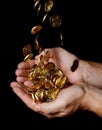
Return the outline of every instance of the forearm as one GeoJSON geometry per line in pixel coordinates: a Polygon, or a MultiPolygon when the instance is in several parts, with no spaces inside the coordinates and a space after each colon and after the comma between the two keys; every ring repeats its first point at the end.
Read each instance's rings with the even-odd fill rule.
{"type": "Polygon", "coordinates": [[[85,92],[85,95],[83,99],[82,100],[81,105],[81,109],[90,111],[95,113],[99,116],[102,117],[102,90],[92,86],[87,86],[87,84],[84,88],[85,92]]]}
{"type": "Polygon", "coordinates": [[[102,63],[98,63],[87,61],[85,61],[81,60],[80,63],[82,65],[80,65],[82,68],[83,73],[83,77],[85,84],[87,84],[102,88],[102,63]]]}

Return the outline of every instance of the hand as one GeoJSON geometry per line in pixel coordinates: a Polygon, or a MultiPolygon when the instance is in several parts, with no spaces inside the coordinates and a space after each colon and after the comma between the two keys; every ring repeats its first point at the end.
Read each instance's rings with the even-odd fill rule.
{"type": "Polygon", "coordinates": [[[27,91],[25,91],[26,86],[20,84],[16,82],[12,82],[11,85],[11,86],[13,89],[13,90],[24,103],[31,109],[36,112],[40,113],[48,118],[61,117],[68,116],[72,114],[76,111],[78,110],[81,105],[81,101],[82,101],[85,94],[85,92],[82,87],[81,87],[78,85],[73,85],[64,89],[61,91],[56,99],[56,100],[49,102],[42,103],[38,103],[34,102],[34,101],[31,96],[31,95],[28,94],[27,91]]]}
{"type": "Polygon", "coordinates": [[[44,54],[46,51],[50,51],[50,57],[49,61],[53,62],[53,64],[54,62],[56,66],[59,67],[68,78],[69,82],[71,82],[73,84],[78,83],[83,81],[83,75],[82,71],[83,72],[79,67],[73,72],[72,73],[71,67],[72,67],[75,60],[77,59],[79,60],[76,56],[70,53],[64,49],[59,47],[56,48],[46,49],[37,56],[36,55],[35,59],[28,62],[22,62],[18,64],[18,67],[15,73],[16,73],[17,77],[17,81],[20,83],[24,83],[24,85],[29,86],[31,86],[31,83],[26,80],[28,80],[28,76],[29,72],[33,65],[38,63],[40,56],[44,54]]]}
{"type": "Polygon", "coordinates": [[[102,118],[102,90],[93,86],[89,86],[86,84],[70,85],[72,86],[67,87],[60,91],[60,92],[57,97],[54,101],[41,103],[37,103],[33,100],[31,96],[26,90],[26,86],[22,85],[24,84],[20,84],[17,82],[11,82],[11,84],[10,85],[15,93],[26,105],[27,106],[34,111],[39,113],[47,117],[48,118],[62,117],[71,115],[77,111],[78,110],[87,110],[93,112],[102,118]]]}
{"type": "MultiPolygon", "coordinates": [[[[41,53],[37,56],[36,55],[35,59],[28,62],[22,62],[18,64],[18,67],[16,71],[15,71],[17,78],[17,82],[11,82],[10,86],[14,89],[13,90],[27,106],[33,110],[42,114],[49,118],[60,117],[67,116],[72,114],[79,109],[84,110],[88,110],[93,112],[102,117],[102,90],[97,87],[96,86],[101,86],[101,69],[98,72],[97,64],[97,63],[92,64],[94,63],[85,62],[81,60],[80,60],[74,55],[63,49],[58,47],[59,48],[46,49],[41,53]],[[59,67],[68,78],[69,82],[73,84],[69,86],[67,86],[62,90],[60,92],[57,97],[54,101],[41,103],[37,103],[33,100],[31,95],[27,92],[28,88],[32,87],[32,84],[28,77],[30,70],[33,66],[33,65],[38,63],[39,61],[40,56],[46,52],[46,51],[50,51],[50,57],[49,61],[53,62],[58,67],[59,67]],[[76,59],[80,62],[79,67],[74,71],[71,69],[73,65],[74,61],[76,61],[76,59]],[[84,84],[84,75],[86,78],[88,73],[88,75],[88,76],[86,84],[84,84]],[[96,79],[96,75],[99,75],[97,79],[99,79],[95,81],[94,79],[96,79]],[[83,69],[84,67],[84,72],[86,72],[86,76],[83,73],[83,69]],[[90,74],[92,75],[89,76],[89,73],[90,74]],[[85,67],[86,65],[86,69],[85,67]],[[91,81],[90,79],[91,77],[91,81]]],[[[101,64],[98,64],[98,68],[100,65],[100,69],[101,68],[101,64]]]]}

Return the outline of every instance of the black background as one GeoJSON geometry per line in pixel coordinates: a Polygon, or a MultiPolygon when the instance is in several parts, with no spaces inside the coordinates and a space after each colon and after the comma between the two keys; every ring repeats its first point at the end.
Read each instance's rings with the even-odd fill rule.
{"type": "MultiPolygon", "coordinates": [[[[1,68],[0,99],[0,115],[1,119],[0,123],[3,127],[3,129],[7,127],[12,129],[17,128],[26,129],[24,128],[33,129],[41,129],[39,128],[46,129],[71,129],[75,128],[80,130],[85,129],[91,128],[98,129],[102,129],[102,119],[93,113],[86,111],[79,111],[69,117],[51,119],[47,119],[47,118],[31,110],[15,95],[10,87],[10,82],[15,80],[15,70],[19,62],[23,60],[22,48],[25,44],[30,42],[30,37],[29,32],[34,22],[33,13],[32,8],[33,10],[33,0],[29,1],[25,0],[21,1],[7,1],[3,4],[3,8],[1,12],[1,60],[0,64],[1,68]]],[[[64,31],[65,39],[64,48],[71,52],[72,52],[81,58],[87,60],[91,60],[99,62],[102,62],[102,53],[101,49],[102,39],[102,27],[101,12],[100,3],[90,3],[86,2],[80,3],[69,2],[65,3],[61,0],[58,5],[60,9],[59,13],[60,13],[64,20],[64,28],[63,33],[64,31]]],[[[56,8],[57,10],[57,5],[56,8]]]]}

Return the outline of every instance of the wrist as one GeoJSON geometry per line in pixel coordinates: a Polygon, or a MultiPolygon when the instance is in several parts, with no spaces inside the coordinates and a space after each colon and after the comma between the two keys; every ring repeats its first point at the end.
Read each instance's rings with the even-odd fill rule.
{"type": "Polygon", "coordinates": [[[102,63],[97,63],[89,61],[81,60],[80,62],[81,66],[82,70],[81,68],[82,72],[83,82],[86,84],[91,85],[98,88],[102,88],[102,63]]]}
{"type": "Polygon", "coordinates": [[[87,85],[84,86],[85,94],[81,102],[81,109],[84,110],[90,111],[94,113],[95,113],[101,117],[102,117],[102,97],[101,99],[102,95],[102,90],[99,89],[92,86],[87,86],[89,85],[85,86],[87,85]]]}

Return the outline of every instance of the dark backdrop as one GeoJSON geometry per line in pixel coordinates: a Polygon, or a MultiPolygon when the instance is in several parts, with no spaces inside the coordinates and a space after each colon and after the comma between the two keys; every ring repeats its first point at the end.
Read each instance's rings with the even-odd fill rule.
{"type": "MultiPolygon", "coordinates": [[[[4,7],[1,12],[2,14],[1,23],[2,21],[1,28],[1,63],[0,61],[1,67],[1,83],[0,88],[1,86],[0,93],[0,109],[1,125],[3,125],[3,128],[10,128],[14,129],[18,128],[25,129],[25,128],[32,129],[57,129],[55,128],[62,129],[71,129],[75,128],[80,130],[89,128],[102,129],[102,119],[93,113],[85,111],[79,111],[69,117],[51,119],[47,119],[47,118],[31,110],[15,95],[10,87],[10,82],[15,80],[15,70],[19,62],[23,60],[22,49],[25,44],[32,42],[31,39],[32,38],[29,32],[34,23],[33,10],[32,12],[33,6],[33,0],[30,1],[24,0],[22,2],[18,0],[19,1],[9,1],[4,3],[3,6],[4,7]]],[[[71,52],[75,53],[79,57],[86,60],[91,60],[99,62],[102,62],[102,53],[101,49],[102,37],[102,27],[101,12],[100,3],[89,3],[84,2],[80,3],[68,2],[69,1],[64,2],[62,1],[56,1],[56,8],[55,13],[59,13],[63,19],[63,28],[62,28],[64,36],[64,48],[71,52]]],[[[48,47],[59,46],[52,43],[48,47]]]]}

